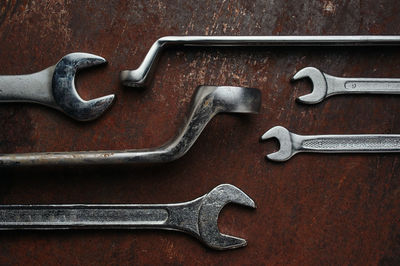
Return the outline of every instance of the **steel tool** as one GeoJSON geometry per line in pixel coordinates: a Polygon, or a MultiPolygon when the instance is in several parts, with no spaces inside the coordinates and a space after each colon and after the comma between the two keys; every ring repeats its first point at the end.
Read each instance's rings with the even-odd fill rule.
{"type": "Polygon", "coordinates": [[[163,49],[172,46],[261,46],[369,46],[392,45],[400,45],[400,36],[364,35],[351,35],[349,36],[168,36],[158,39],[151,47],[140,66],[135,70],[126,70],[121,72],[120,77],[121,82],[126,86],[137,87],[145,87],[150,81],[154,66],[163,49]]]}
{"type": "Polygon", "coordinates": [[[209,121],[217,114],[222,112],[227,113],[257,113],[260,107],[261,101],[261,92],[257,89],[251,88],[220,86],[199,86],[196,91],[192,99],[191,110],[185,124],[179,134],[174,138],[162,146],[155,148],[135,150],[84,151],[76,152],[60,152],[15,154],[0,154],[0,166],[39,165],[46,165],[55,164],[59,165],[78,164],[107,164],[130,163],[159,163],[172,161],[178,159],[186,153],[194,143],[209,121]]]}
{"type": "Polygon", "coordinates": [[[221,250],[239,248],[247,245],[246,239],[221,234],[217,225],[219,213],[224,206],[229,203],[235,203],[249,207],[256,208],[254,201],[241,190],[231,184],[221,184],[203,196],[189,202],[170,204],[79,204],[57,205],[0,205],[0,230],[19,230],[23,229],[34,230],[65,229],[160,229],[181,231],[192,235],[197,238],[210,248],[221,250]]]}
{"type": "Polygon", "coordinates": [[[400,135],[383,134],[347,135],[298,135],[290,132],[285,128],[281,126],[276,126],[267,131],[261,138],[261,140],[266,140],[272,138],[278,139],[281,148],[276,152],[267,155],[267,158],[274,161],[285,161],[289,159],[294,155],[300,152],[342,153],[377,153],[400,152],[400,135]]]}
{"type": "Polygon", "coordinates": [[[6,75],[0,76],[0,102],[33,102],[48,106],[63,112],[76,120],[85,121],[93,120],[99,117],[111,104],[115,95],[109,95],[87,101],[83,100],[77,93],[74,82],[76,72],[80,69],[106,63],[105,59],[96,55],[85,53],[72,53],[65,56],[55,65],[36,73],[23,75],[6,75]]]}
{"type": "Polygon", "coordinates": [[[296,81],[303,78],[309,78],[313,85],[313,91],[309,94],[298,97],[297,100],[303,103],[310,104],[318,103],[330,96],[340,94],[400,94],[400,79],[378,78],[342,78],[329,75],[314,67],[306,67],[297,72],[293,77],[291,81],[296,81]]]}

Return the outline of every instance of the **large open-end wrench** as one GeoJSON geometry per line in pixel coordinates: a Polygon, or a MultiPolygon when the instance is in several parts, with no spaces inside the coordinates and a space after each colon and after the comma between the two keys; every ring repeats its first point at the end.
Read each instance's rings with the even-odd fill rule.
{"type": "Polygon", "coordinates": [[[280,146],[279,151],[267,155],[267,158],[274,161],[285,161],[289,159],[294,155],[300,152],[340,153],[377,153],[400,152],[400,135],[388,134],[342,135],[298,135],[290,132],[285,128],[281,126],[277,126],[272,128],[262,135],[261,140],[266,140],[272,138],[278,139],[280,146]]]}
{"type": "Polygon", "coordinates": [[[48,106],[61,111],[73,118],[80,121],[87,121],[97,119],[110,106],[114,98],[114,95],[109,95],[87,101],[83,100],[76,91],[74,79],[77,70],[105,63],[105,59],[96,55],[85,53],[72,53],[65,56],[55,65],[36,73],[23,75],[6,75],[0,76],[0,102],[33,102],[48,106]]]}
{"type": "Polygon", "coordinates": [[[159,57],[162,50],[171,46],[260,46],[368,46],[391,45],[400,45],[400,36],[365,35],[351,36],[167,36],[159,39],[152,45],[144,59],[140,65],[136,70],[126,70],[121,72],[120,77],[121,82],[126,86],[137,87],[145,87],[149,82],[156,62],[159,57]]]}
{"type": "Polygon", "coordinates": [[[169,162],[178,159],[186,153],[194,143],[209,121],[218,113],[258,113],[261,103],[261,93],[258,89],[250,88],[222,86],[199,86],[196,91],[192,99],[191,110],[182,129],[178,135],[165,144],[157,148],[133,150],[85,151],[75,152],[61,152],[14,154],[0,154],[0,166],[41,165],[46,165],[55,164],[59,165],[78,164],[105,164],[138,163],[156,163],[169,162]]]}
{"type": "Polygon", "coordinates": [[[61,205],[0,205],[0,230],[18,230],[22,229],[35,230],[62,229],[153,229],[176,230],[191,234],[211,248],[219,250],[231,249],[246,246],[246,240],[237,237],[221,234],[217,225],[219,213],[224,206],[229,203],[234,203],[254,208],[256,207],[254,201],[241,190],[231,184],[223,184],[218,186],[205,195],[194,200],[182,203],[168,204],[87,204],[61,205]]]}
{"type": "Polygon", "coordinates": [[[310,104],[318,103],[330,96],[340,94],[400,94],[400,79],[382,78],[346,78],[331,76],[314,67],[306,67],[297,72],[291,80],[294,81],[304,78],[310,79],[313,85],[313,91],[309,94],[298,97],[297,100],[303,103],[310,104]]]}

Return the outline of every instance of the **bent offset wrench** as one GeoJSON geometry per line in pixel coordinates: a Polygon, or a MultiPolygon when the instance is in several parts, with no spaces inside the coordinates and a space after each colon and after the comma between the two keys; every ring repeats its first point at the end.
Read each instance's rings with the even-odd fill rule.
{"type": "Polygon", "coordinates": [[[297,72],[291,80],[294,81],[304,78],[309,78],[313,85],[312,93],[298,97],[297,100],[306,104],[313,104],[318,103],[330,96],[340,94],[400,94],[400,79],[380,78],[346,78],[331,76],[314,67],[306,67],[297,72]]]}
{"type": "Polygon", "coordinates": [[[256,208],[254,201],[241,190],[231,184],[221,184],[203,196],[189,202],[170,204],[85,204],[63,205],[0,205],[0,230],[19,230],[23,229],[34,230],[65,229],[160,229],[181,231],[192,235],[197,238],[210,248],[221,250],[231,249],[246,246],[248,242],[244,239],[219,233],[217,221],[220,211],[227,203],[234,203],[249,207],[256,208]]]}
{"type": "Polygon", "coordinates": [[[140,66],[135,70],[126,70],[121,72],[120,77],[121,82],[126,86],[137,87],[145,87],[149,82],[156,62],[160,55],[162,50],[168,47],[181,45],[182,46],[369,46],[392,45],[400,45],[400,36],[364,35],[350,35],[348,36],[168,36],[160,38],[152,45],[140,66]]]}
{"type": "Polygon", "coordinates": [[[114,98],[114,95],[109,95],[87,101],[83,100],[78,94],[75,87],[74,81],[77,70],[105,63],[107,61],[103,58],[92,54],[84,53],[72,53],[65,56],[55,65],[36,73],[23,75],[6,75],[0,76],[0,102],[33,102],[48,106],[61,111],[73,118],[80,121],[87,121],[97,119],[110,106],[114,98]]]}
{"type": "Polygon", "coordinates": [[[16,154],[0,154],[0,166],[39,165],[46,165],[55,164],[59,165],[78,164],[110,164],[133,163],[156,163],[169,162],[178,159],[186,153],[194,143],[209,121],[217,114],[222,112],[227,113],[257,113],[261,104],[261,92],[257,89],[251,88],[220,86],[199,86],[192,99],[191,111],[181,132],[174,138],[165,144],[157,148],[133,150],[86,151],[74,152],[59,152],[16,154]]]}
{"type": "Polygon", "coordinates": [[[294,155],[300,152],[340,153],[377,153],[400,152],[400,135],[388,134],[343,135],[298,135],[290,132],[285,128],[281,126],[276,126],[267,131],[261,138],[261,140],[266,140],[272,138],[278,139],[280,146],[279,150],[266,156],[269,159],[275,161],[285,161],[289,159],[294,155]]]}

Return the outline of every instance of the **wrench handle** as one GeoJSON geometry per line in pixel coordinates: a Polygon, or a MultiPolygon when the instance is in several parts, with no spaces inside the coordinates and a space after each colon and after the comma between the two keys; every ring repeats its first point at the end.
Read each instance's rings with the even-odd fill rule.
{"type": "Polygon", "coordinates": [[[315,136],[303,136],[300,151],[315,152],[349,153],[356,152],[400,152],[400,135],[319,135],[315,136]]]}
{"type": "Polygon", "coordinates": [[[0,76],[0,102],[32,102],[46,105],[51,107],[56,108],[52,94],[52,75],[55,67],[50,67],[46,69],[36,73],[23,75],[6,75],[0,76]]]}
{"type": "Polygon", "coordinates": [[[400,79],[369,78],[340,78],[327,75],[327,80],[328,86],[327,95],[342,94],[349,94],[347,93],[356,94],[400,94],[400,79]]]}
{"type": "Polygon", "coordinates": [[[124,228],[147,227],[163,227],[169,218],[169,211],[165,206],[159,205],[139,205],[127,204],[125,205],[6,205],[0,207],[0,230],[33,229],[63,229],[96,228],[124,228]]]}

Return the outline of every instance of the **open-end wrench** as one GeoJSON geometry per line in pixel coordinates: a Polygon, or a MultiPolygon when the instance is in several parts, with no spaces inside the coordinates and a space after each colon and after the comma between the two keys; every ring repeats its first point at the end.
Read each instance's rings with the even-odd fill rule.
{"type": "Polygon", "coordinates": [[[120,77],[121,82],[126,86],[135,87],[145,87],[149,82],[156,62],[160,55],[161,51],[167,47],[180,45],[181,46],[369,46],[392,45],[400,45],[400,36],[365,35],[351,36],[167,36],[159,39],[152,45],[140,66],[135,70],[126,70],[121,72],[120,77]]]}
{"type": "Polygon", "coordinates": [[[87,121],[97,119],[110,106],[114,98],[114,95],[109,95],[87,101],[83,100],[78,94],[76,90],[74,81],[77,70],[105,63],[105,59],[96,55],[85,53],[72,53],[65,56],[55,65],[36,73],[23,75],[6,75],[0,76],[0,102],[33,102],[48,106],[61,111],[73,118],[80,121],[87,121]]]}
{"type": "Polygon", "coordinates": [[[285,128],[281,126],[275,126],[262,135],[261,140],[266,140],[272,138],[278,139],[280,146],[279,151],[267,155],[267,158],[274,161],[285,161],[289,159],[294,155],[300,152],[340,153],[377,153],[400,152],[400,135],[388,134],[341,135],[298,135],[290,132],[285,128]]]}
{"type": "Polygon", "coordinates": [[[177,136],[165,144],[156,148],[133,150],[85,151],[75,152],[60,152],[13,154],[0,154],[0,166],[41,165],[46,165],[55,164],[59,165],[78,164],[101,164],[136,163],[159,163],[172,161],[178,159],[186,153],[194,143],[209,121],[218,113],[257,113],[261,104],[261,93],[258,89],[250,88],[222,86],[199,86],[196,91],[192,99],[191,110],[181,131],[177,136]]]}
{"type": "Polygon", "coordinates": [[[221,184],[203,196],[189,202],[170,204],[84,204],[62,205],[0,205],[0,230],[19,230],[23,229],[34,230],[65,229],[160,229],[181,231],[192,235],[211,248],[219,250],[233,249],[247,245],[246,240],[237,237],[221,234],[217,225],[219,213],[224,206],[229,203],[234,203],[250,207],[256,208],[254,201],[241,190],[231,184],[221,184]]]}
{"type": "Polygon", "coordinates": [[[346,78],[331,76],[314,67],[306,67],[297,72],[291,80],[294,81],[304,78],[309,78],[313,84],[313,88],[311,93],[297,98],[298,101],[307,104],[315,104],[320,102],[330,96],[340,94],[400,94],[400,79],[380,78],[346,78]]]}

